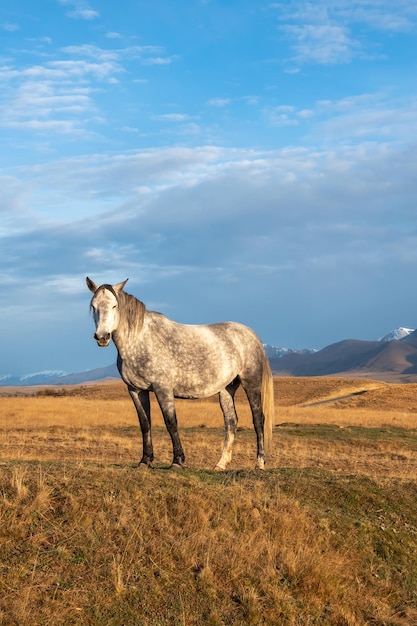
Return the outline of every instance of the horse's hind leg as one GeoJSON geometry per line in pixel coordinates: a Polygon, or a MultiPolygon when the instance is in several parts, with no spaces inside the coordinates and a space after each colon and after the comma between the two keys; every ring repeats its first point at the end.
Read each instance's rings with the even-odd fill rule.
{"type": "Polygon", "coordinates": [[[237,428],[237,422],[238,420],[234,402],[234,395],[240,383],[237,379],[224,389],[219,392],[219,399],[224,418],[225,430],[225,436],[223,450],[221,456],[214,469],[219,471],[224,470],[231,461],[232,453],[232,449],[237,428]]]}
{"type": "Polygon", "coordinates": [[[264,470],[265,466],[264,430],[265,419],[262,408],[261,384],[255,384],[254,382],[248,383],[242,380],[242,384],[248,399],[252,413],[253,423],[257,439],[257,451],[256,468],[264,470]]]}

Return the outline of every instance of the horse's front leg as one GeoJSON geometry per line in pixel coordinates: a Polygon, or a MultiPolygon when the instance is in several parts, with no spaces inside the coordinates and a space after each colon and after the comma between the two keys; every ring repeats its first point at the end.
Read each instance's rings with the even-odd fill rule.
{"type": "Polygon", "coordinates": [[[148,391],[137,391],[129,386],[128,388],[129,392],[136,409],[142,434],[143,444],[143,454],[139,466],[146,467],[150,466],[154,458],[151,430],[150,400],[148,391]]]}
{"type": "Polygon", "coordinates": [[[177,469],[182,468],[185,458],[184,452],[182,446],[179,435],[178,430],[173,391],[165,388],[157,388],[154,386],[154,391],[162,413],[167,429],[172,441],[173,449],[173,461],[170,469],[177,469]]]}

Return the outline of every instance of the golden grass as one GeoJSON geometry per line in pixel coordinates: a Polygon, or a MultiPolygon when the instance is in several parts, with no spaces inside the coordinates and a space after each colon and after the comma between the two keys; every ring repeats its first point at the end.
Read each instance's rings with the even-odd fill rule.
{"type": "MultiPolygon", "coordinates": [[[[275,431],[272,449],[268,459],[268,467],[324,467],[333,471],[364,474],[373,476],[389,465],[393,476],[413,478],[417,473],[417,462],[413,449],[403,449],[402,438],[380,435],[377,440],[359,442],[348,434],[353,427],[369,429],[416,428],[417,417],[413,410],[413,392],[417,395],[415,385],[389,385],[367,381],[336,379],[291,379],[277,378],[275,382],[275,431]],[[321,436],[293,436],[292,427],[306,428],[318,424],[337,427],[346,431],[346,437],[332,437],[331,444],[321,436]],[[364,394],[316,406],[305,405],[362,391],[368,389],[364,394]]],[[[104,461],[134,463],[140,459],[141,437],[134,408],[122,382],[73,390],[73,395],[0,398],[2,421],[0,431],[0,459],[104,461]]],[[[189,468],[212,468],[220,455],[223,438],[223,417],[216,399],[202,401],[177,401],[179,425],[189,468]]],[[[255,456],[255,442],[249,406],[241,393],[237,398],[239,426],[231,468],[253,468],[255,456]]],[[[156,462],[170,464],[171,446],[158,405],[153,398],[152,409],[156,462]]]]}
{"type": "MultiPolygon", "coordinates": [[[[322,421],[342,425],[382,426],[390,424],[407,428],[415,428],[417,421],[417,384],[390,384],[368,380],[312,377],[308,378],[283,378],[274,379],[276,424],[282,423],[293,417],[303,423],[316,423],[322,421]],[[318,406],[309,406],[320,402],[329,402],[318,406]]],[[[135,411],[124,384],[120,382],[61,389],[50,389],[38,391],[34,388],[23,388],[24,396],[8,395],[0,396],[0,404],[5,425],[12,424],[16,427],[26,427],[29,422],[38,425],[63,425],[77,427],[103,425],[121,426],[136,423],[135,411]]],[[[223,427],[223,421],[217,396],[205,400],[177,401],[178,418],[180,426],[189,427],[204,425],[208,427],[223,427]]],[[[239,390],[236,397],[240,426],[246,428],[251,426],[250,411],[243,392],[239,390]]],[[[152,412],[155,425],[164,425],[157,403],[153,401],[152,412]]]]}
{"type": "Polygon", "coordinates": [[[417,454],[414,385],[391,385],[362,380],[277,378],[276,383],[276,413],[273,447],[265,473],[252,471],[255,460],[255,440],[249,410],[241,394],[237,399],[239,425],[231,471],[220,474],[210,471],[220,455],[223,436],[222,416],[217,401],[178,401],[178,416],[188,469],[179,473],[165,471],[171,460],[171,445],[158,407],[153,403],[155,470],[140,472],[135,468],[141,453],[141,439],[134,408],[121,382],[65,390],[64,394],[0,398],[0,625],[72,624],[118,626],[226,625],[409,626],[417,622],[417,500],[417,454]],[[332,403],[309,407],[304,405],[331,399],[332,403]],[[342,400],[336,399],[354,393],[359,394],[342,400]]]}
{"type": "MultiPolygon", "coordinates": [[[[0,624],[133,624],[155,626],[172,624],[291,625],[306,624],[359,626],[367,623],[409,626],[417,618],[412,554],[389,551],[416,547],[415,524],[387,502],[387,491],[373,493],[373,486],[357,480],[341,481],[325,475],[215,475],[139,473],[123,467],[62,466],[52,465],[0,467],[3,489],[0,504],[2,562],[0,573],[0,624]],[[367,513],[354,500],[359,498],[366,502],[367,513]]],[[[401,489],[401,495],[412,502],[410,493],[401,489]]]]}

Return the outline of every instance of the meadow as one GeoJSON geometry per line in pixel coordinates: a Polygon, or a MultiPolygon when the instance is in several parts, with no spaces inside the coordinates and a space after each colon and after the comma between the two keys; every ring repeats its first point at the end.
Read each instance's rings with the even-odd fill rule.
{"type": "Polygon", "coordinates": [[[137,469],[142,443],[133,405],[122,382],[49,389],[3,390],[0,399],[0,625],[58,625],[171,626],[232,625],[409,626],[417,623],[417,386],[338,378],[279,378],[274,379],[276,404],[273,446],[264,472],[254,470],[255,438],[244,395],[237,396],[239,426],[231,469],[221,473],[211,471],[221,451],[223,436],[222,415],[216,399],[178,402],[178,420],[186,457],[186,470],[170,472],[171,448],[157,404],[153,404],[155,467],[145,472],[137,469]]]}

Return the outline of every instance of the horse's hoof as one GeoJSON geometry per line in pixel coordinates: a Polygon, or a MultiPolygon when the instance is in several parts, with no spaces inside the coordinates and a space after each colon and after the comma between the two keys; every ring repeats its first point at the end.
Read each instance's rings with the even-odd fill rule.
{"type": "Polygon", "coordinates": [[[214,471],[218,472],[222,472],[226,469],[218,465],[217,464],[214,468],[214,471]]]}
{"type": "Polygon", "coordinates": [[[255,469],[260,470],[264,470],[265,468],[265,460],[261,457],[262,458],[258,458],[256,464],[255,469]]]}
{"type": "Polygon", "coordinates": [[[147,471],[150,467],[148,464],[144,463],[139,463],[138,468],[138,470],[143,472],[147,471]]]}
{"type": "Polygon", "coordinates": [[[181,471],[183,468],[183,466],[179,464],[175,463],[172,463],[172,465],[170,467],[171,470],[177,471],[181,471]]]}

